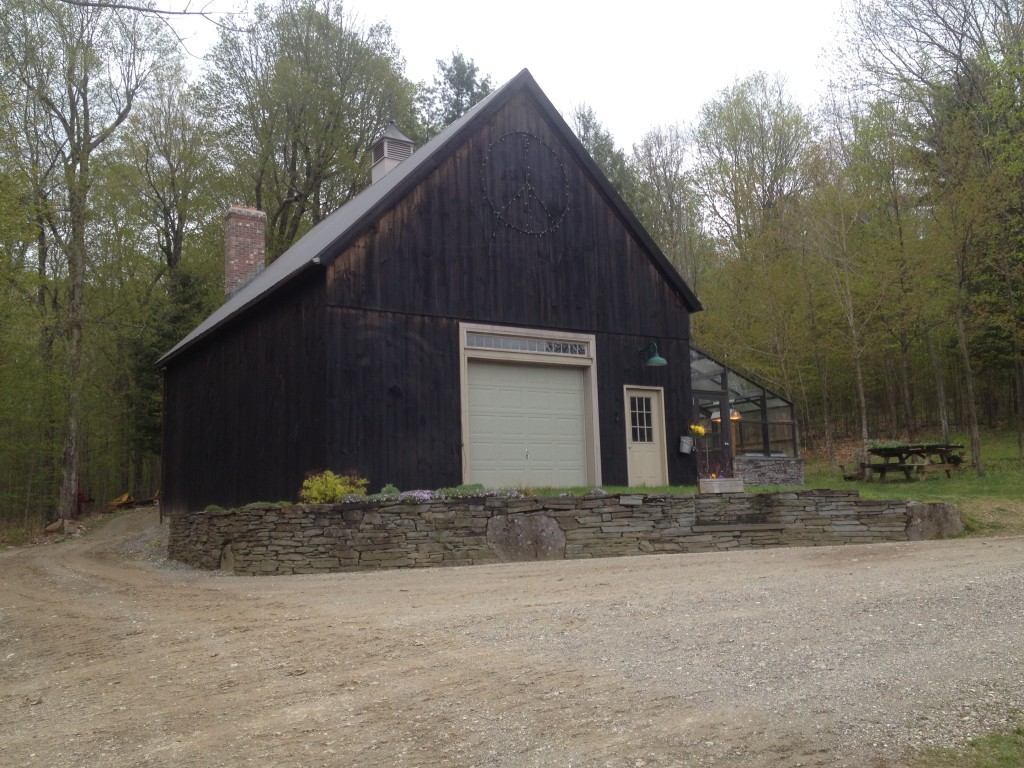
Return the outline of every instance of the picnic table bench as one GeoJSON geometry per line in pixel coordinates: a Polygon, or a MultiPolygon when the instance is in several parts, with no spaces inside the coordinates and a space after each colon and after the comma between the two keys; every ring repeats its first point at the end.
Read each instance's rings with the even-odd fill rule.
{"type": "Polygon", "coordinates": [[[956,444],[899,444],[872,448],[867,451],[874,458],[861,464],[865,481],[870,481],[874,473],[878,474],[880,483],[884,481],[889,472],[902,472],[907,480],[917,477],[922,478],[932,472],[943,471],[951,479],[953,470],[958,470],[962,466],[964,445],[956,444]]]}

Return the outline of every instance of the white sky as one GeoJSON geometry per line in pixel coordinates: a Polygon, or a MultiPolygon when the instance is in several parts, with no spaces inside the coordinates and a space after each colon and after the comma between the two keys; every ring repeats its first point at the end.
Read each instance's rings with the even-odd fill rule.
{"type": "MultiPolygon", "coordinates": [[[[437,59],[448,59],[454,50],[460,50],[499,86],[527,67],[556,107],[567,118],[577,104],[588,103],[621,147],[628,149],[652,126],[695,122],[699,107],[733,82],[759,70],[785,76],[791,95],[804,106],[812,106],[827,86],[828,74],[823,52],[836,40],[840,0],[639,0],[615,3],[516,0],[492,4],[471,0],[345,0],[345,9],[366,24],[388,20],[407,63],[406,75],[413,81],[432,83],[437,59]]],[[[210,9],[227,10],[244,4],[244,0],[209,0],[210,9]]],[[[203,38],[216,36],[205,29],[197,38],[195,48],[204,48],[203,38]]],[[[182,8],[186,0],[168,0],[166,7],[182,8]]]]}

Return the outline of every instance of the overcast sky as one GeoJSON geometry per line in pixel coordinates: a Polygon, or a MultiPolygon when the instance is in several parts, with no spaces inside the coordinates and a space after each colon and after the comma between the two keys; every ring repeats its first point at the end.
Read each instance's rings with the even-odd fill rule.
{"type": "MultiPolygon", "coordinates": [[[[694,122],[701,105],[738,79],[760,70],[784,75],[796,101],[811,107],[828,82],[828,72],[822,54],[836,38],[840,0],[633,0],[614,3],[523,0],[484,2],[469,0],[345,0],[345,9],[367,24],[383,20],[389,22],[407,63],[406,75],[414,81],[432,82],[438,58],[447,59],[458,49],[500,85],[526,67],[557,108],[566,118],[577,104],[588,103],[619,145],[628,149],[652,126],[694,122]]],[[[219,11],[245,5],[241,0],[211,0],[210,7],[219,11]]],[[[169,7],[181,7],[185,0],[169,0],[169,7]]]]}

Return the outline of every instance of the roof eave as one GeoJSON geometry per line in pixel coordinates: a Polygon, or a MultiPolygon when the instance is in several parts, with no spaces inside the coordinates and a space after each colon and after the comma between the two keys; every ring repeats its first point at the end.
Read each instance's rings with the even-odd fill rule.
{"type": "Polygon", "coordinates": [[[322,265],[320,257],[314,257],[304,264],[286,275],[263,292],[256,295],[248,301],[227,314],[215,324],[191,337],[186,337],[157,360],[154,366],[159,369],[166,368],[168,364],[217,331],[247,311],[267,298],[293,283],[300,277],[308,273],[311,268],[322,265]]]}

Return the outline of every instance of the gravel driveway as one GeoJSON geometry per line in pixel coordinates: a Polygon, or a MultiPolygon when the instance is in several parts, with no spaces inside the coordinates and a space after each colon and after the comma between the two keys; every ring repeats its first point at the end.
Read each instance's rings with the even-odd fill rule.
{"type": "Polygon", "coordinates": [[[164,534],[151,512],[132,512],[76,540],[0,553],[0,752],[9,766],[685,766],[898,766],[911,751],[930,745],[954,745],[977,733],[1021,723],[1024,697],[1024,538],[1008,538],[662,556],[347,574],[251,578],[226,576],[125,557],[124,552],[154,551],[164,534]]]}

